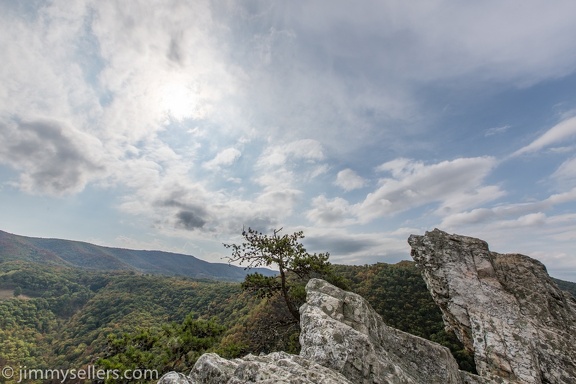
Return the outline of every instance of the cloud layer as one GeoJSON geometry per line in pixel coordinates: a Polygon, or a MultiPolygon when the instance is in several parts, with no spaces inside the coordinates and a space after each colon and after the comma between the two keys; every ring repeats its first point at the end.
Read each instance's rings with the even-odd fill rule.
{"type": "Polygon", "coordinates": [[[220,242],[236,237],[243,226],[301,228],[309,235],[309,245],[315,249],[329,248],[341,263],[407,258],[406,236],[436,226],[485,238],[506,252],[529,235],[529,246],[517,251],[534,251],[539,257],[576,270],[576,262],[567,255],[576,250],[570,243],[575,196],[576,100],[569,85],[574,83],[576,41],[575,2],[557,1],[553,7],[536,1],[464,3],[436,0],[422,4],[398,1],[369,1],[353,8],[348,2],[256,1],[245,3],[204,0],[130,1],[59,1],[3,2],[0,6],[0,48],[4,55],[0,72],[0,172],[4,196],[47,196],[58,199],[105,193],[113,197],[110,207],[148,236],[124,241],[172,245],[183,239],[211,259],[221,256],[220,242]],[[546,253],[551,240],[559,244],[546,253]]]}

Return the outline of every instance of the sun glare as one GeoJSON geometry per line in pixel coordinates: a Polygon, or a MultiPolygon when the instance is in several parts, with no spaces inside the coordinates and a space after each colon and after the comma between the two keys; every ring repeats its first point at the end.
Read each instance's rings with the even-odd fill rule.
{"type": "Polygon", "coordinates": [[[195,108],[195,97],[192,90],[184,85],[178,84],[168,84],[163,87],[161,101],[163,110],[168,114],[171,119],[182,120],[188,118],[193,117],[195,108]]]}

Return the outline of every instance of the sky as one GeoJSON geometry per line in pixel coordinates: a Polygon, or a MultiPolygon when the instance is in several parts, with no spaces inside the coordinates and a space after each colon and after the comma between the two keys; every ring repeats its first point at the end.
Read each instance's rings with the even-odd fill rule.
{"type": "Polygon", "coordinates": [[[421,1],[379,0],[344,1],[214,0],[54,0],[0,1],[0,230],[22,235],[86,241],[107,246],[186,253],[211,262],[224,262],[228,251],[222,243],[240,243],[242,228],[251,227],[268,233],[281,227],[286,234],[302,229],[309,252],[329,252],[332,263],[360,265],[411,259],[407,236],[435,229],[485,239],[493,252],[526,254],[543,262],[552,276],[576,282],[576,22],[576,3],[572,0],[549,2],[526,0],[467,2],[440,0],[421,1]]]}

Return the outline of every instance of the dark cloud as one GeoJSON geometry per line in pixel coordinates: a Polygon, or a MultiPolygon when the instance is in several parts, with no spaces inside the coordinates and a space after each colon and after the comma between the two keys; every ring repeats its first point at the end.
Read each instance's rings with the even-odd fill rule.
{"type": "Polygon", "coordinates": [[[192,230],[196,229],[201,228],[206,224],[206,220],[203,219],[199,214],[199,212],[191,211],[187,210],[183,210],[178,212],[176,216],[177,220],[177,224],[178,226],[188,230],[192,230]]]}
{"type": "Polygon", "coordinates": [[[206,218],[207,216],[207,212],[205,208],[197,204],[183,202],[182,200],[186,200],[186,195],[187,193],[181,190],[176,190],[171,193],[170,197],[156,202],[156,205],[162,207],[170,207],[179,208],[175,215],[176,221],[176,226],[188,230],[193,230],[203,228],[207,222],[206,218]]]}
{"type": "Polygon", "coordinates": [[[29,192],[54,194],[58,195],[82,190],[92,174],[102,171],[104,167],[95,163],[89,156],[94,146],[97,142],[87,135],[80,133],[65,123],[53,120],[37,119],[39,120],[21,121],[10,124],[0,124],[0,162],[8,164],[20,171],[20,188],[29,192]]]}
{"type": "Polygon", "coordinates": [[[169,50],[167,55],[168,59],[176,63],[181,64],[182,64],[183,60],[183,54],[180,42],[180,38],[172,37],[170,43],[169,50]]]}

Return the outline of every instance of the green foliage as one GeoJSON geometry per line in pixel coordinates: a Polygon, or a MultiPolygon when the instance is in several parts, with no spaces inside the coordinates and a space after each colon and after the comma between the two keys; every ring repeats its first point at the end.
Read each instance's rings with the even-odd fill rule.
{"type": "MultiPolygon", "coordinates": [[[[165,369],[191,366],[202,351],[213,351],[227,358],[282,350],[292,353],[299,353],[299,329],[281,294],[260,294],[239,284],[120,272],[105,273],[11,261],[0,263],[0,364],[36,368],[78,368],[101,359],[108,361],[109,367],[126,367],[146,364],[145,368],[158,367],[165,369]],[[19,286],[22,292],[17,298],[12,294],[19,286]],[[189,317],[191,310],[199,316],[189,317]]],[[[402,262],[394,265],[380,264],[361,266],[330,265],[330,278],[348,282],[348,289],[364,296],[389,325],[447,346],[455,356],[462,369],[474,371],[474,364],[470,354],[465,351],[454,335],[445,331],[441,313],[434,303],[414,263],[402,262]]],[[[304,280],[291,272],[286,274],[291,296],[298,306],[304,298],[304,280]]],[[[278,285],[279,278],[269,279],[252,274],[248,280],[256,288],[265,283],[278,285]]],[[[574,285],[566,282],[564,289],[573,289],[574,285]]],[[[278,291],[265,287],[261,292],[278,291]]]]}
{"type": "Polygon", "coordinates": [[[171,371],[185,372],[191,369],[198,358],[204,353],[210,351],[217,351],[216,347],[226,328],[218,323],[216,319],[205,320],[197,319],[190,313],[181,323],[171,323],[158,328],[141,328],[131,333],[124,333],[118,336],[113,334],[108,337],[108,349],[107,356],[98,360],[97,364],[104,369],[118,369],[122,371],[140,369],[148,369],[155,370],[161,374],[171,371]]]}
{"type": "Polygon", "coordinates": [[[85,304],[93,295],[93,291],[88,287],[94,282],[103,278],[101,276],[87,272],[79,273],[69,269],[51,267],[19,262],[0,263],[0,287],[14,288],[15,294],[28,296],[34,298],[44,298],[53,312],[60,317],[69,317],[85,304]]]}
{"type": "MultiPolygon", "coordinates": [[[[83,270],[44,266],[20,262],[0,263],[0,290],[11,295],[0,296],[0,358],[14,366],[25,365],[32,368],[78,368],[94,361],[106,350],[109,336],[119,337],[125,333],[135,332],[140,329],[154,329],[173,322],[182,322],[192,310],[201,314],[205,320],[217,315],[219,323],[229,326],[248,313],[253,299],[243,295],[239,284],[211,281],[200,281],[183,278],[143,275],[120,272],[113,273],[89,272],[83,270]],[[21,287],[23,294],[14,299],[12,292],[17,287],[21,287]]],[[[230,342],[222,354],[231,355],[241,348],[230,342]]]]}
{"type": "Polygon", "coordinates": [[[270,298],[278,295],[282,296],[290,313],[297,323],[300,318],[298,308],[304,301],[303,288],[305,283],[312,277],[318,276],[329,280],[333,276],[328,253],[312,254],[308,253],[300,241],[304,238],[303,232],[299,231],[292,234],[279,235],[282,229],[274,230],[272,235],[266,235],[251,228],[242,231],[242,235],[245,241],[241,244],[224,244],[225,247],[232,250],[232,255],[228,258],[230,262],[237,262],[250,268],[260,267],[264,266],[278,268],[280,274],[276,277],[267,277],[257,273],[248,275],[242,285],[243,289],[254,293],[261,298],[270,298]]]}
{"type": "Polygon", "coordinates": [[[243,347],[245,353],[251,353],[255,354],[268,353],[275,351],[285,351],[291,353],[299,353],[300,347],[298,339],[300,330],[299,323],[294,321],[280,294],[273,297],[264,299],[254,304],[249,313],[244,318],[240,318],[228,333],[224,339],[224,343],[229,342],[243,347]]]}
{"type": "Polygon", "coordinates": [[[240,284],[243,290],[253,293],[260,298],[266,298],[271,297],[281,290],[281,284],[279,280],[274,276],[265,276],[261,274],[256,272],[257,273],[250,274],[246,276],[245,281],[240,284]]]}
{"type": "Polygon", "coordinates": [[[119,274],[112,277],[109,283],[99,291],[97,295],[84,306],[83,310],[71,319],[65,333],[64,342],[59,343],[56,352],[63,357],[59,359],[63,365],[71,355],[74,360],[86,363],[92,360],[105,349],[110,334],[120,335],[126,332],[134,332],[141,328],[154,328],[170,322],[180,322],[192,311],[202,314],[203,318],[217,317],[224,324],[230,324],[236,316],[246,312],[245,303],[236,297],[242,292],[238,284],[209,281],[196,281],[184,278],[143,275],[119,274]],[[88,346],[77,356],[74,351],[80,342],[88,346]]]}
{"type": "Polygon", "coordinates": [[[23,365],[37,367],[46,367],[48,362],[47,358],[52,334],[58,327],[56,316],[50,311],[45,300],[33,300],[12,299],[0,301],[0,356],[5,360],[5,364],[16,367],[23,365]]]}

